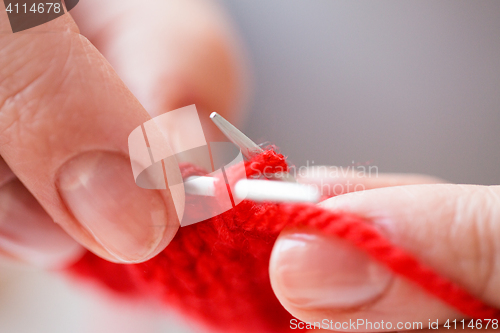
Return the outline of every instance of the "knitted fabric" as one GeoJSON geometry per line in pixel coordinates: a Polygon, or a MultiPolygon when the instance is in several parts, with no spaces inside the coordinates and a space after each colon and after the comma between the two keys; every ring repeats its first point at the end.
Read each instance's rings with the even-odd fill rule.
{"type": "MultiPolygon", "coordinates": [[[[343,212],[328,211],[312,204],[285,204],[257,203],[245,200],[234,208],[220,215],[199,223],[181,228],[167,248],[155,257],[144,263],[133,265],[114,264],[101,259],[89,252],[69,270],[75,274],[95,280],[115,291],[125,295],[137,297],[143,296],[160,298],[166,305],[177,309],[201,323],[219,332],[289,332],[291,315],[283,308],[272,291],[269,279],[268,268],[272,247],[280,232],[285,226],[299,226],[315,228],[326,234],[347,240],[399,275],[417,284],[431,294],[437,297],[466,315],[476,318],[500,318],[500,312],[470,295],[458,285],[422,264],[406,251],[396,246],[382,236],[372,223],[361,217],[343,212]]],[[[286,158],[272,150],[267,150],[245,164],[246,176],[250,177],[260,173],[287,170],[286,158]]],[[[181,166],[183,178],[206,173],[192,166],[181,166]]],[[[186,196],[186,205],[190,205],[190,197],[186,196]]],[[[238,178],[245,176],[232,174],[238,178]]],[[[236,171],[231,168],[228,173],[236,171]]]]}

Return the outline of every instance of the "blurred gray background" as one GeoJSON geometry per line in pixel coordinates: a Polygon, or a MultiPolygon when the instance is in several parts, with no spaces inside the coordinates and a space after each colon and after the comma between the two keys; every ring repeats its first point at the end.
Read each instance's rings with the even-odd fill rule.
{"type": "MultiPolygon", "coordinates": [[[[500,1],[462,1],[456,0],[438,1],[230,0],[223,0],[247,48],[254,78],[254,93],[250,101],[248,118],[243,130],[255,141],[273,141],[296,165],[315,164],[349,165],[368,162],[379,167],[379,172],[416,172],[432,174],[454,182],[488,184],[500,184],[500,1]]],[[[0,263],[0,331],[7,333],[49,332],[54,333],[120,332],[183,333],[200,331],[165,311],[156,312],[142,304],[124,304],[115,300],[97,297],[90,289],[59,276],[18,265],[0,263]]]]}
{"type": "Polygon", "coordinates": [[[380,172],[414,172],[431,174],[457,183],[500,184],[500,0],[482,1],[416,1],[254,0],[224,0],[225,4],[237,25],[248,49],[253,67],[254,89],[248,120],[243,130],[253,139],[274,142],[296,165],[327,164],[345,166],[368,163],[378,166],[380,172]]]}

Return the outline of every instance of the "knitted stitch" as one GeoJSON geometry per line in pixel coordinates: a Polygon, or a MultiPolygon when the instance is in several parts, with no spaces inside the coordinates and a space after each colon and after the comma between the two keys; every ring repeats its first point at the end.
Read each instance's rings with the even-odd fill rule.
{"type": "MultiPolygon", "coordinates": [[[[177,309],[211,328],[221,332],[267,332],[271,333],[290,332],[289,322],[292,317],[280,304],[273,292],[269,280],[268,267],[272,247],[280,232],[286,226],[300,226],[316,228],[326,234],[347,240],[399,275],[413,282],[466,315],[476,318],[500,318],[500,311],[485,304],[471,295],[458,285],[422,264],[410,254],[384,238],[370,222],[359,216],[342,212],[329,211],[312,204],[285,204],[257,203],[245,200],[234,208],[220,215],[199,223],[181,228],[167,248],[155,257],[144,263],[133,265],[114,264],[101,259],[89,252],[68,270],[78,275],[94,279],[111,289],[122,294],[135,297],[148,296],[159,297],[165,304],[177,309]]],[[[272,150],[267,150],[245,164],[246,176],[250,178],[258,174],[287,170],[285,157],[272,150]]],[[[183,177],[206,174],[201,169],[186,165],[181,167],[183,177]]],[[[241,179],[244,175],[235,175],[236,169],[229,169],[226,173],[232,173],[230,178],[241,179]]],[[[216,194],[227,186],[221,179],[216,194]]],[[[187,196],[185,205],[190,205],[193,201],[187,196]]],[[[189,212],[196,213],[192,208],[189,212]]]]}

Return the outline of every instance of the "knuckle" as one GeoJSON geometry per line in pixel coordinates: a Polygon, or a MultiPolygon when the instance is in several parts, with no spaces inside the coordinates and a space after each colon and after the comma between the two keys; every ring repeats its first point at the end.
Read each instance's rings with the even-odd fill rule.
{"type": "Polygon", "coordinates": [[[491,187],[481,186],[476,186],[458,199],[455,214],[454,225],[455,229],[466,230],[459,233],[461,237],[452,237],[455,251],[464,272],[471,280],[471,284],[476,288],[475,293],[485,298],[500,291],[500,256],[500,191],[491,187]]]}
{"type": "Polygon", "coordinates": [[[57,105],[61,105],[65,96],[61,90],[70,70],[67,64],[71,55],[73,32],[63,32],[56,37],[43,35],[26,35],[19,37],[15,36],[10,42],[2,45],[2,52],[12,47],[12,43],[18,45],[2,60],[3,74],[0,79],[0,147],[12,141],[22,143],[35,135],[38,129],[48,125],[50,117],[57,105]]]}
{"type": "Polygon", "coordinates": [[[498,295],[500,292],[500,210],[500,192],[499,188],[490,187],[486,187],[482,190],[484,191],[483,208],[485,212],[483,221],[478,220],[476,224],[483,224],[483,227],[478,227],[481,232],[480,236],[484,243],[481,247],[482,251],[481,255],[485,258],[485,263],[486,267],[482,282],[484,295],[489,294],[498,295]]]}

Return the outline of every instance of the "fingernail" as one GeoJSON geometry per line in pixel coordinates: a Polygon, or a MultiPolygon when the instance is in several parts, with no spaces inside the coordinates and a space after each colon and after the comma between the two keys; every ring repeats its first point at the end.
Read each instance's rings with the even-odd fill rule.
{"type": "Polygon", "coordinates": [[[10,256],[35,266],[46,268],[61,268],[78,259],[84,253],[83,248],[57,225],[22,184],[19,180],[13,180],[0,188],[0,251],[10,256]]]}
{"type": "Polygon", "coordinates": [[[143,189],[136,185],[133,177],[130,162],[126,157],[116,154],[104,152],[89,152],[78,156],[68,162],[61,168],[58,181],[60,194],[68,208],[76,219],[95,239],[102,248],[119,261],[128,263],[141,261],[150,256],[159,246],[164,236],[167,225],[167,211],[164,201],[157,191],[143,189]]]}
{"type": "Polygon", "coordinates": [[[294,233],[281,236],[275,245],[271,259],[270,268],[273,287],[277,293],[294,306],[301,309],[345,309],[364,305],[376,299],[382,295],[392,280],[392,273],[379,264],[373,261],[369,256],[345,241],[312,233],[294,233]]]}

